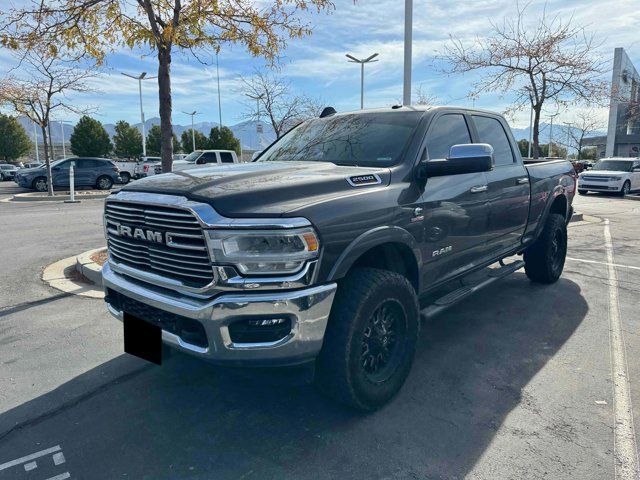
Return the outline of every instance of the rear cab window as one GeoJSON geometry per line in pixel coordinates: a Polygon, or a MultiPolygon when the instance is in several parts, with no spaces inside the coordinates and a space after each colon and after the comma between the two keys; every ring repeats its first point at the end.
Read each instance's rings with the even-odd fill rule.
{"type": "Polygon", "coordinates": [[[515,157],[508,137],[501,122],[495,118],[478,115],[471,115],[479,137],[479,143],[485,143],[491,145],[494,150],[494,166],[511,165],[515,164],[515,157]]]}

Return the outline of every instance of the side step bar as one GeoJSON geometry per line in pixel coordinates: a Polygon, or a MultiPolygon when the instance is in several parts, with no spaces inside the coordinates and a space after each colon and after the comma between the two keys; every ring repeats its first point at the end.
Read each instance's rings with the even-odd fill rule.
{"type": "Polygon", "coordinates": [[[425,319],[429,319],[435,316],[483,288],[525,266],[524,261],[519,260],[492,270],[487,275],[485,279],[473,285],[466,285],[459,288],[436,300],[430,305],[421,311],[421,316],[425,319]]]}

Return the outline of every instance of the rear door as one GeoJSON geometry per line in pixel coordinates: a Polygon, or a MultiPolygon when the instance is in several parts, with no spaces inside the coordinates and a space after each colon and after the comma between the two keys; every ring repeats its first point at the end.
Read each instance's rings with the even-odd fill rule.
{"type": "MultiPolygon", "coordinates": [[[[467,269],[471,265],[480,261],[486,240],[488,209],[486,190],[487,182],[486,174],[482,172],[435,177],[427,179],[419,208],[415,213],[423,217],[423,232],[422,253],[425,266],[423,281],[426,287],[456,275],[467,269]]],[[[467,117],[462,113],[446,112],[434,118],[429,126],[425,139],[426,157],[429,161],[448,157],[450,148],[454,145],[472,143],[467,117]]]]}
{"type": "Polygon", "coordinates": [[[82,186],[86,186],[95,185],[96,181],[96,172],[100,162],[96,160],[90,159],[78,159],[76,162],[74,171],[75,175],[75,185],[82,186]]]}
{"type": "Polygon", "coordinates": [[[494,168],[487,173],[488,183],[487,197],[489,206],[486,256],[494,256],[519,245],[527,223],[530,203],[530,190],[528,173],[525,168],[516,146],[507,132],[509,127],[501,117],[482,114],[475,114],[471,116],[474,127],[475,143],[488,143],[494,148],[494,168]]]}
{"type": "Polygon", "coordinates": [[[224,164],[233,164],[234,162],[234,156],[231,152],[221,151],[222,152],[218,152],[220,156],[220,162],[224,164]]]}

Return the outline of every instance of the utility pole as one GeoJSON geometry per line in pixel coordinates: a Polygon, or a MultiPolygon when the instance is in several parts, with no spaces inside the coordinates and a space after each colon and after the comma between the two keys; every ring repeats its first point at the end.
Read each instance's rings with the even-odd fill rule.
{"type": "Polygon", "coordinates": [[[139,88],[139,95],[140,111],[142,130],[142,138],[143,156],[147,157],[146,156],[146,142],[145,121],[143,109],[142,96],[142,89],[141,91],[142,80],[148,80],[158,78],[155,76],[147,77],[147,72],[142,72],[138,77],[134,76],[121,72],[125,76],[133,79],[138,80],[139,88]]]}
{"type": "Polygon", "coordinates": [[[403,105],[411,105],[411,85],[412,63],[412,27],[413,5],[413,0],[405,0],[405,20],[404,43],[404,71],[403,94],[403,105]]]}
{"type": "Polygon", "coordinates": [[[256,132],[258,136],[258,146],[260,150],[262,147],[262,137],[263,129],[260,123],[260,100],[264,99],[264,94],[256,95],[251,95],[247,94],[247,97],[251,99],[256,100],[257,110],[257,117],[256,132]]]}
{"type": "Polygon", "coordinates": [[[559,112],[556,113],[550,116],[550,135],[548,153],[548,157],[553,157],[552,152],[553,154],[553,122],[555,117],[559,115],[559,112]]]}
{"type": "Polygon", "coordinates": [[[528,158],[531,158],[532,154],[532,150],[533,130],[533,117],[534,113],[533,106],[531,106],[530,115],[529,131],[528,152],[528,158]]]}
{"type": "Polygon", "coordinates": [[[191,116],[191,120],[192,128],[191,130],[192,134],[192,144],[193,148],[192,151],[196,150],[195,138],[194,121],[194,116],[198,113],[194,110],[193,112],[182,112],[184,113],[191,116]]]}
{"type": "Polygon", "coordinates": [[[365,59],[359,59],[347,53],[346,56],[349,60],[350,63],[356,63],[360,64],[361,68],[361,97],[360,108],[364,110],[364,67],[365,63],[375,62],[379,61],[373,59],[379,55],[378,53],[374,53],[374,54],[370,56],[365,59]]]}

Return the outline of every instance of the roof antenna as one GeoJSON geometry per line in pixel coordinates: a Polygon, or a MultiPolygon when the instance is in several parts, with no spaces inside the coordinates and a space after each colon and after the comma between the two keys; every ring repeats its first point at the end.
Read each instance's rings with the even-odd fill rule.
{"type": "Polygon", "coordinates": [[[329,106],[324,108],[319,117],[322,118],[336,114],[337,112],[334,107],[329,106]]]}

